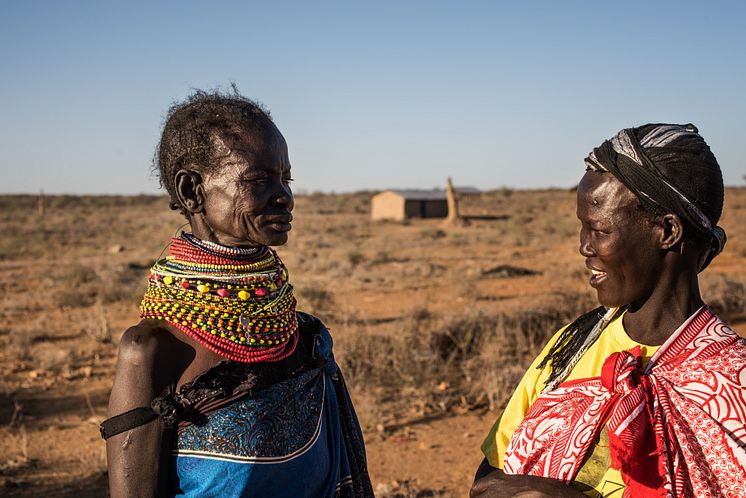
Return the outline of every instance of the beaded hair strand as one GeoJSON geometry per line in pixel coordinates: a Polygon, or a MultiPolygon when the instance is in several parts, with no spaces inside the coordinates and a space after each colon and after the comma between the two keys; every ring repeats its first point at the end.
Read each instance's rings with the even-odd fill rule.
{"type": "Polygon", "coordinates": [[[583,346],[596,325],[601,321],[607,312],[607,308],[601,306],[582,315],[576,319],[562,331],[556,342],[552,346],[537,368],[542,369],[549,365],[552,368],[550,374],[545,384],[547,386],[557,383],[561,375],[566,371],[568,366],[583,346]]]}

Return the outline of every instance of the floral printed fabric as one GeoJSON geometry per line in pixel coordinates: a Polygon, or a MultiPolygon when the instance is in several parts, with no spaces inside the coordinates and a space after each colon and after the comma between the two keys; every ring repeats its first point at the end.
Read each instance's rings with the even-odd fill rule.
{"type": "Polygon", "coordinates": [[[565,382],[556,389],[539,397],[516,430],[506,451],[504,469],[506,473],[533,475],[572,481],[594,439],[606,424],[608,428],[612,466],[620,469],[625,483],[624,497],[668,496],[675,497],[746,497],[746,345],[746,341],[738,336],[707,308],[703,307],[685,322],[655,354],[643,373],[637,350],[614,353],[607,359],[600,377],[565,382]]]}

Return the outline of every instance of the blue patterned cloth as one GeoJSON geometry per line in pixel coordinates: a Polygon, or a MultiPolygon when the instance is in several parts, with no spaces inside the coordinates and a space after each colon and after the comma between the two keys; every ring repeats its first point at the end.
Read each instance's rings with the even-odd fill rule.
{"type": "Polygon", "coordinates": [[[352,411],[353,434],[345,434],[350,417],[339,409],[351,406],[347,397],[346,389],[339,390],[341,378],[332,356],[332,339],[324,327],[316,340],[317,355],[327,360],[323,368],[316,368],[268,387],[219,409],[208,416],[204,424],[188,426],[179,430],[172,457],[169,496],[220,497],[286,497],[290,498],[354,496],[348,446],[350,436],[362,445],[362,434],[352,411]]]}

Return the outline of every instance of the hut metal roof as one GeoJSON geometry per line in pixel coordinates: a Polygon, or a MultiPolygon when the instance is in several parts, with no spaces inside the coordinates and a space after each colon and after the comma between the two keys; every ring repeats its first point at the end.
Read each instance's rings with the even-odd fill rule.
{"type": "MultiPolygon", "coordinates": [[[[446,190],[403,189],[391,189],[384,192],[392,192],[408,200],[446,200],[446,190]]],[[[473,194],[480,193],[479,189],[472,187],[454,187],[455,192],[458,194],[473,194]]]]}

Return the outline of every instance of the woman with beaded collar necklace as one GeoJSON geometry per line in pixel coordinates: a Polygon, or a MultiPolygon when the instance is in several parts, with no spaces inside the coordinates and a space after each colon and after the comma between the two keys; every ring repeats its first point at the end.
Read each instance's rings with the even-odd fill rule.
{"type": "Polygon", "coordinates": [[[167,257],[153,265],[141,307],[141,321],[122,335],[115,379],[109,403],[109,417],[100,429],[107,442],[111,496],[334,496],[372,496],[361,432],[342,378],[331,353],[331,336],[318,319],[297,311],[288,272],[272,246],[285,245],[291,228],[293,201],[287,143],[265,110],[243,96],[198,92],[170,109],[156,156],[161,183],[170,194],[170,206],[183,212],[192,230],[172,239],[167,257]]]}

